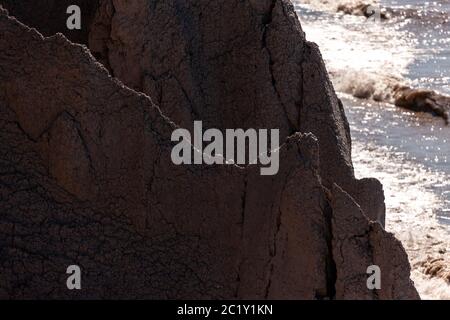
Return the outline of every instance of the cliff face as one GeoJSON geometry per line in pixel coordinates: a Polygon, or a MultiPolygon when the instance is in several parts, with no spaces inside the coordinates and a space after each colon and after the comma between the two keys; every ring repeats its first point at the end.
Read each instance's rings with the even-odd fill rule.
{"type": "Polygon", "coordinates": [[[37,29],[45,36],[50,36],[57,32],[63,32],[71,41],[79,43],[87,44],[89,37],[88,29],[93,21],[97,9],[99,4],[99,0],[41,0],[37,1],[33,0],[1,0],[0,3],[3,7],[11,12],[15,16],[19,17],[22,22],[29,26],[37,29]],[[82,14],[82,30],[68,30],[66,26],[67,16],[66,11],[69,6],[74,4],[80,7],[82,14]]]}
{"type": "Polygon", "coordinates": [[[284,0],[254,1],[136,1],[104,0],[88,3],[86,24],[80,33],[66,32],[57,17],[64,2],[48,2],[49,22],[44,25],[30,14],[38,3],[1,1],[12,15],[48,35],[63,31],[70,40],[88,44],[90,51],[59,34],[46,38],[3,12],[0,16],[0,173],[0,243],[0,296],[7,298],[296,298],[389,298],[410,299],[419,298],[409,278],[409,263],[401,244],[372,220],[384,221],[383,187],[374,179],[355,180],[351,160],[351,138],[342,105],[334,93],[318,49],[313,43],[307,42],[290,3],[284,0]],[[174,166],[170,159],[172,132],[177,126],[191,128],[194,120],[202,120],[206,128],[278,128],[281,134],[280,171],[276,176],[260,176],[257,166],[174,166]],[[81,265],[83,272],[83,290],[74,292],[67,290],[65,269],[72,264],[81,265]],[[382,268],[382,290],[368,291],[366,268],[374,263],[382,268]]]}

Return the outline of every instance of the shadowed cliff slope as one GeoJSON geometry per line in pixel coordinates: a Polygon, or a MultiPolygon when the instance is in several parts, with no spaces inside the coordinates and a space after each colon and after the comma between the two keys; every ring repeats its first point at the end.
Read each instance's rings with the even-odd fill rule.
{"type": "MultiPolygon", "coordinates": [[[[104,0],[89,8],[89,16],[94,18],[79,35],[65,34],[73,41],[87,43],[90,49],[73,43],[60,34],[46,38],[3,12],[0,16],[0,164],[0,244],[0,296],[7,298],[301,298],[390,298],[411,299],[419,297],[409,278],[409,263],[401,244],[372,220],[384,220],[383,192],[380,183],[373,179],[356,180],[353,174],[349,128],[340,102],[336,97],[317,47],[306,40],[289,1],[120,1],[104,0]],[[257,166],[174,166],[170,159],[172,130],[178,126],[190,128],[194,120],[202,120],[207,128],[277,128],[281,130],[280,171],[275,177],[260,176],[257,166]],[[65,270],[69,264],[79,264],[83,271],[83,290],[72,293],[65,286],[65,270]],[[380,291],[368,291],[366,269],[371,263],[382,267],[383,285],[380,291]]],[[[27,23],[34,5],[2,2],[11,10],[10,14],[27,23]]],[[[66,31],[57,23],[49,23],[43,32],[47,35],[66,31]]],[[[50,3],[48,12],[60,12],[50,3]]]]}

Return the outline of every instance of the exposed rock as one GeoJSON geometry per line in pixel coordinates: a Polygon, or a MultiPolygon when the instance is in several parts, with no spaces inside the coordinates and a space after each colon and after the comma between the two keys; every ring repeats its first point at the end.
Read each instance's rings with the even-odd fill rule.
{"type": "Polygon", "coordinates": [[[400,85],[395,88],[394,93],[395,105],[401,107],[414,111],[425,112],[433,114],[443,118],[447,124],[449,124],[450,118],[450,97],[436,93],[435,91],[423,89],[413,89],[409,87],[400,85]]]}
{"type": "Polygon", "coordinates": [[[337,270],[336,287],[336,299],[419,299],[418,293],[410,288],[414,285],[409,279],[410,269],[407,255],[400,242],[391,234],[385,231],[378,222],[370,222],[356,202],[336,184],[333,189],[332,202],[333,211],[332,224],[333,243],[332,241],[333,255],[337,270]],[[367,289],[367,268],[373,264],[381,268],[381,289],[372,291],[367,289]]]}
{"type": "Polygon", "coordinates": [[[434,258],[429,256],[426,260],[420,262],[420,266],[424,269],[424,273],[430,276],[431,277],[435,277],[440,278],[444,280],[448,283],[450,283],[450,270],[449,261],[448,261],[444,258],[440,257],[438,258],[434,258]]]}
{"type": "Polygon", "coordinates": [[[404,83],[404,81],[396,77],[389,76],[368,74],[354,72],[347,74],[336,76],[339,89],[359,99],[371,99],[378,102],[385,102],[416,112],[425,112],[441,118],[448,124],[450,117],[450,97],[432,90],[420,88],[412,88],[404,83]]]}
{"type": "MultiPolygon", "coordinates": [[[[116,1],[101,1],[89,34],[91,50],[110,71],[134,91],[112,77],[84,46],[73,44],[60,34],[45,38],[4,13],[0,14],[0,128],[2,138],[0,145],[0,231],[0,297],[7,298],[292,298],[300,299],[335,298],[335,276],[347,271],[335,259],[331,238],[340,237],[340,232],[331,228],[331,217],[336,221],[346,214],[335,202],[330,202],[329,188],[336,182],[360,203],[361,225],[372,228],[367,218],[384,220],[383,186],[374,179],[356,180],[352,174],[350,133],[342,105],[336,97],[317,47],[306,41],[292,7],[287,1],[136,1],[116,1]],[[170,136],[175,126],[191,127],[193,120],[203,120],[207,127],[226,128],[280,128],[284,142],[280,152],[280,172],[274,177],[260,176],[257,166],[174,166],[170,159],[170,136]],[[83,290],[74,293],[65,288],[66,269],[69,264],[79,264],[83,271],[83,290]],[[153,97],[159,106],[154,105],[148,96],[153,97]]],[[[407,275],[396,272],[399,265],[407,269],[410,265],[402,257],[397,265],[381,258],[382,270],[393,277],[383,289],[393,293],[385,298],[416,298],[417,294],[407,275]]],[[[401,246],[394,238],[381,231],[374,246],[401,246]]],[[[374,260],[367,251],[362,257],[368,261],[374,260]]],[[[374,298],[362,292],[360,298],[374,298]]]]}
{"type": "MultiPolygon", "coordinates": [[[[282,139],[296,132],[312,132],[318,139],[321,146],[320,158],[321,174],[325,186],[330,187],[335,182],[351,193],[371,218],[384,221],[384,198],[381,184],[364,179],[360,181],[354,179],[351,161],[351,142],[347,121],[342,106],[333,89],[317,46],[306,41],[296,14],[288,1],[269,0],[265,1],[197,1],[195,6],[190,2],[137,0],[130,3],[122,1],[100,0],[94,21],[89,24],[89,46],[93,55],[117,77],[128,86],[148,94],[168,117],[179,126],[190,128],[195,120],[202,120],[206,128],[280,128],[282,139]]],[[[53,25],[54,33],[62,31],[59,25],[53,25]]],[[[33,6],[28,4],[29,12],[33,11],[33,6]]]]}
{"type": "Polygon", "coordinates": [[[351,161],[351,142],[347,121],[342,106],[333,89],[317,46],[306,40],[295,12],[288,1],[262,1],[255,5],[255,1],[200,1],[194,6],[188,1],[182,3],[174,1],[135,1],[131,6],[120,1],[102,0],[90,33],[90,47],[96,57],[110,68],[111,72],[126,84],[153,97],[164,113],[178,125],[189,128],[195,120],[202,119],[206,127],[221,128],[280,128],[282,138],[297,132],[311,132],[319,139],[321,176],[326,187],[336,182],[350,192],[360,203],[371,218],[384,221],[384,198],[381,184],[366,180],[358,181],[354,179],[351,161]],[[222,32],[212,31],[212,27],[227,31],[222,32]],[[368,203],[377,205],[369,207],[368,203]],[[370,192],[362,193],[362,189],[370,192]]]}
{"type": "Polygon", "coordinates": [[[333,1],[325,0],[294,0],[291,2],[297,3],[308,4],[312,7],[322,11],[334,12],[338,12],[349,15],[364,16],[367,18],[378,19],[386,20],[391,18],[392,13],[395,12],[391,8],[387,8],[379,4],[379,1],[375,0],[331,0],[333,1]]]}
{"type": "Polygon", "coordinates": [[[380,19],[386,20],[390,18],[393,10],[387,8],[383,8],[375,3],[374,2],[370,3],[356,2],[348,2],[346,3],[340,3],[337,7],[337,12],[341,12],[345,14],[364,16],[367,18],[380,19]]]}

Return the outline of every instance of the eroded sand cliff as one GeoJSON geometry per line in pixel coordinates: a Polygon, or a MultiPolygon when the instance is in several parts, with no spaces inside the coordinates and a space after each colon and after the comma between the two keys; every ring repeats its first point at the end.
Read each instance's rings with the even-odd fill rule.
{"type": "MultiPolygon", "coordinates": [[[[418,295],[409,277],[410,268],[406,254],[400,243],[382,228],[385,212],[382,185],[375,179],[355,180],[351,160],[351,138],[342,105],[335,94],[316,45],[306,41],[290,1],[142,1],[102,0],[88,5],[89,18],[82,35],[67,33],[64,25],[50,15],[44,29],[41,20],[31,20],[34,1],[1,1],[10,12],[2,11],[0,17],[0,217],[0,296],[6,298],[273,298],[312,299],[316,298],[415,299],[418,295]],[[257,167],[215,166],[174,166],[170,160],[171,134],[177,126],[190,128],[194,120],[201,120],[209,128],[277,128],[281,131],[280,172],[274,177],[261,176],[257,167]],[[70,292],[65,286],[65,267],[77,263],[83,268],[83,291],[70,292]],[[373,264],[380,265],[383,276],[382,290],[369,291],[366,286],[366,267],[373,264]],[[90,49],[74,42],[85,43],[90,49]]],[[[60,14],[56,8],[68,1],[47,4],[50,14],[60,14]]]]}

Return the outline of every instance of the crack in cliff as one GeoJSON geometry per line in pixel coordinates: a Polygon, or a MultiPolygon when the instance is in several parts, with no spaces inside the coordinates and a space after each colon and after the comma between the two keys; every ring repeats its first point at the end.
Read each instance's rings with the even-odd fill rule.
{"type": "MultiPolygon", "coordinates": [[[[247,197],[248,177],[248,173],[246,173],[244,178],[243,187],[243,193],[241,197],[241,241],[245,240],[244,239],[245,231],[245,216],[247,197]]],[[[235,292],[235,298],[238,298],[239,293],[241,284],[241,278],[240,274],[242,266],[244,262],[244,256],[242,252],[241,255],[240,260],[238,263],[238,267],[236,279],[237,284],[235,292]]]]}
{"type": "Polygon", "coordinates": [[[269,298],[270,291],[272,284],[272,279],[274,272],[275,265],[274,260],[278,252],[277,248],[278,244],[278,236],[281,229],[282,221],[282,213],[281,206],[283,198],[284,193],[290,177],[291,173],[288,173],[285,178],[283,186],[281,190],[279,200],[278,209],[276,217],[276,222],[275,229],[272,242],[272,248],[269,249],[269,255],[270,259],[269,264],[270,266],[268,279],[264,295],[265,299],[269,298]]]}
{"type": "Polygon", "coordinates": [[[326,296],[317,296],[315,297],[319,299],[323,299],[327,296],[330,299],[334,299],[336,294],[336,288],[337,274],[336,263],[334,259],[333,252],[333,234],[332,221],[333,211],[330,200],[328,197],[330,193],[326,192],[327,199],[325,204],[325,208],[323,208],[323,213],[325,218],[327,234],[326,235],[326,240],[328,251],[326,262],[327,288],[326,296]]]}
{"type": "Polygon", "coordinates": [[[295,126],[292,122],[287,111],[287,109],[283,101],[280,93],[277,86],[277,83],[273,68],[275,64],[270,50],[267,43],[267,36],[268,30],[273,21],[273,13],[278,0],[272,0],[269,11],[265,15],[263,18],[263,30],[261,44],[262,48],[266,51],[269,59],[268,64],[269,62],[269,72],[271,79],[271,83],[278,100],[283,110],[283,115],[284,113],[289,129],[288,136],[298,131],[295,126]]]}

